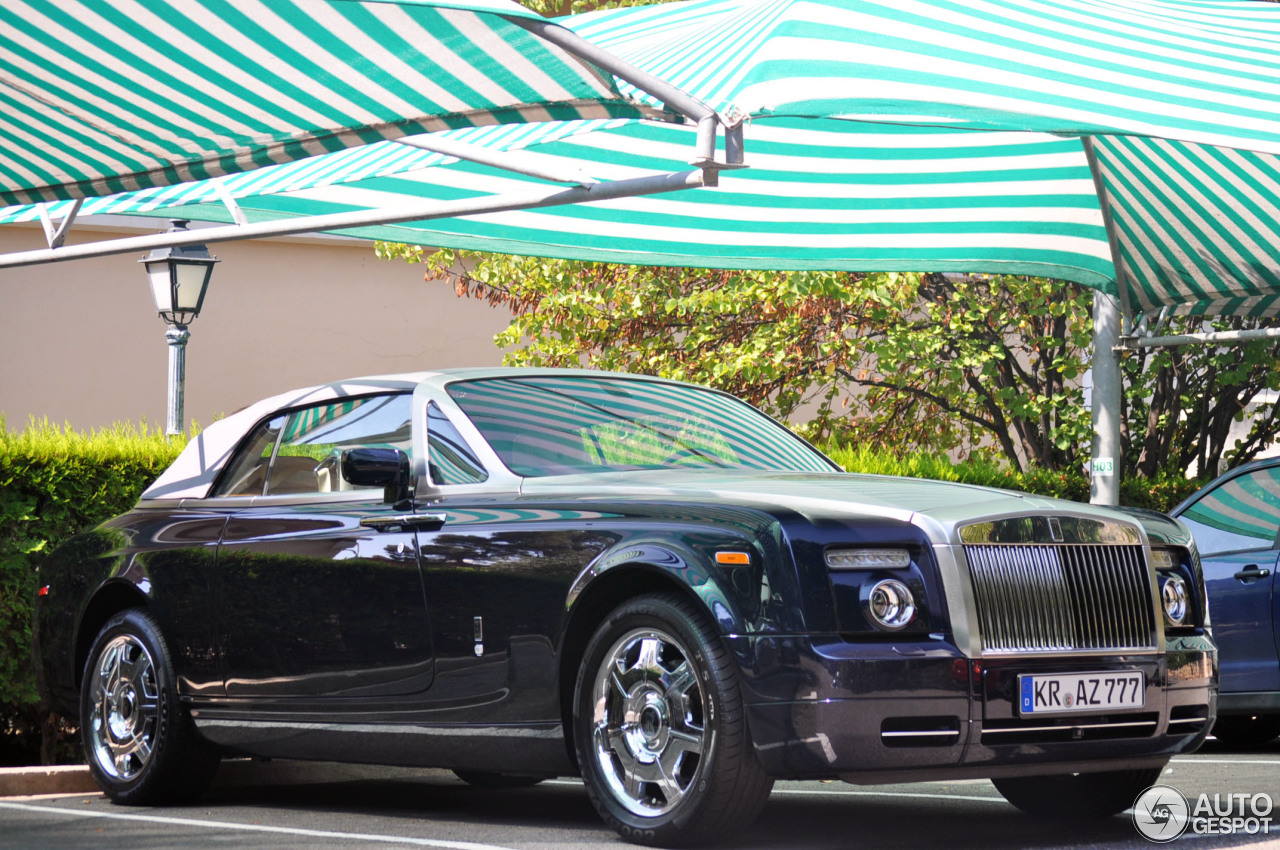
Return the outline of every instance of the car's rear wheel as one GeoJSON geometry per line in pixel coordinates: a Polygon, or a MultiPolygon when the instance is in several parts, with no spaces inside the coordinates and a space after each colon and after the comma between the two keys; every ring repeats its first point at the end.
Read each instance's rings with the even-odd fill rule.
{"type": "Polygon", "coordinates": [[[578,761],[589,795],[603,819],[626,839],[639,843],[664,846],[685,846],[723,837],[750,824],[762,807],[772,786],[755,756],[747,727],[736,666],[709,620],[695,604],[678,595],[641,596],[616,608],[600,625],[588,645],[577,681],[573,732],[578,761]]]}
{"type": "Polygon", "coordinates": [[[1212,733],[1222,744],[1232,747],[1247,748],[1257,748],[1280,736],[1280,715],[1270,714],[1258,715],[1229,715],[1217,717],[1212,733]]]}
{"type": "Polygon", "coordinates": [[[122,611],[107,621],[95,639],[89,653],[82,682],[80,704],[83,742],[90,771],[108,797],[120,804],[154,804],[191,800],[206,789],[221,759],[217,751],[199,738],[187,713],[179,701],[168,647],[153,617],[140,608],[122,611]]]}
{"type": "Polygon", "coordinates": [[[1023,811],[1036,816],[1057,819],[1096,819],[1114,816],[1132,806],[1140,793],[1156,783],[1162,772],[1161,767],[1104,772],[1004,778],[991,780],[1007,801],[1023,811]]]}

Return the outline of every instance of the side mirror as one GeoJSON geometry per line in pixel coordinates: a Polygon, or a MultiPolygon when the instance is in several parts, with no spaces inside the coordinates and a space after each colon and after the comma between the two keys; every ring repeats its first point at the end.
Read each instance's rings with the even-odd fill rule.
{"type": "Polygon", "coordinates": [[[412,470],[408,455],[399,449],[389,448],[356,448],[342,451],[341,466],[343,479],[358,487],[384,487],[384,500],[400,509],[407,509],[411,500],[411,486],[412,470]]]}

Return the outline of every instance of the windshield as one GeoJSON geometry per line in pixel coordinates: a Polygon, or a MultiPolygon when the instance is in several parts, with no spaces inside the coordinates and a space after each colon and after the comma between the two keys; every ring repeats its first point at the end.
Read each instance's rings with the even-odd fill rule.
{"type": "Polygon", "coordinates": [[[518,475],[530,477],[588,472],[665,468],[709,467],[832,472],[836,468],[809,445],[772,420],[733,397],[696,387],[622,378],[542,377],[489,379],[453,384],[447,389],[506,466],[518,475]]]}

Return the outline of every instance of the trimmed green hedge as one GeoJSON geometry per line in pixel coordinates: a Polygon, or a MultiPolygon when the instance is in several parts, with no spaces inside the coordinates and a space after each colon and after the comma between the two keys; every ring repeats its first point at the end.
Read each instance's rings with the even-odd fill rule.
{"type": "MultiPolygon", "coordinates": [[[[1090,482],[1086,474],[1037,469],[1022,473],[989,460],[977,459],[955,462],[942,455],[911,453],[896,454],[866,450],[834,443],[822,447],[825,453],[848,471],[934,479],[1010,489],[1082,502],[1089,501],[1090,482]]],[[[1206,478],[1189,479],[1176,474],[1162,473],[1156,479],[1130,479],[1121,481],[1121,504],[1167,512],[1210,480],[1206,478]]]]}
{"type": "MultiPolygon", "coordinates": [[[[9,432],[0,418],[0,766],[79,757],[65,741],[60,749],[54,745],[66,731],[39,704],[30,657],[30,622],[39,566],[46,554],[69,535],[130,509],[143,489],[173,461],[184,443],[127,424],[83,434],[45,422],[33,423],[21,432],[9,432]]],[[[958,463],[936,455],[874,453],[839,445],[828,445],[825,452],[850,471],[930,478],[1013,489],[1083,501],[1088,500],[1088,481],[1084,476],[1047,471],[1017,473],[992,462],[976,460],[958,463]]],[[[1167,476],[1153,481],[1125,481],[1121,487],[1124,504],[1166,510],[1194,491],[1200,482],[1167,476]]]]}
{"type": "Polygon", "coordinates": [[[41,729],[55,730],[56,722],[40,709],[30,657],[32,603],[37,587],[37,571],[44,556],[66,537],[131,508],[141,491],[175,459],[184,444],[137,427],[123,425],[83,434],[45,422],[33,422],[22,432],[9,431],[0,418],[0,765],[27,764],[58,758],[52,741],[46,741],[42,760],[41,729]]]}

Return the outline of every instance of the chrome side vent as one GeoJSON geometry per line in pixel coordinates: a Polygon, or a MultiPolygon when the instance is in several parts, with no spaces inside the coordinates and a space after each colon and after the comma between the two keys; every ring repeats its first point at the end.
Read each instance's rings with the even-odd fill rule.
{"type": "Polygon", "coordinates": [[[1168,725],[1168,735],[1180,735],[1197,733],[1205,727],[1208,721],[1208,705],[1184,705],[1175,707],[1171,710],[1168,725]]]}
{"type": "Polygon", "coordinates": [[[982,729],[980,741],[985,746],[1015,744],[1039,744],[1088,740],[1101,740],[1152,737],[1158,728],[1159,713],[1149,713],[1086,717],[1058,718],[1034,718],[997,721],[987,721],[982,729]]]}
{"type": "Polygon", "coordinates": [[[975,597],[984,652],[1001,653],[1096,651],[1143,651],[1156,649],[1156,625],[1152,589],[1141,546],[1091,543],[1042,544],[1038,543],[984,543],[964,545],[975,597]]]}
{"type": "Polygon", "coordinates": [[[959,717],[953,716],[919,717],[889,717],[882,722],[881,733],[881,742],[888,747],[941,747],[952,746],[959,742],[961,734],[961,722],[959,717]]]}

